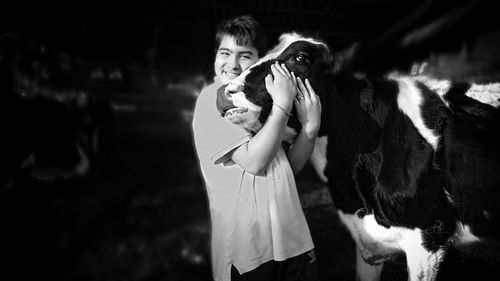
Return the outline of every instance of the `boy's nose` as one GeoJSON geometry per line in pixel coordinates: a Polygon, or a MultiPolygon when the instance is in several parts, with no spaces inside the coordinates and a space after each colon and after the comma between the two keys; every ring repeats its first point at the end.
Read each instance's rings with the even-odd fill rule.
{"type": "Polygon", "coordinates": [[[228,60],[227,64],[230,68],[234,70],[239,69],[240,66],[239,65],[238,58],[237,60],[236,56],[231,56],[228,60]]]}

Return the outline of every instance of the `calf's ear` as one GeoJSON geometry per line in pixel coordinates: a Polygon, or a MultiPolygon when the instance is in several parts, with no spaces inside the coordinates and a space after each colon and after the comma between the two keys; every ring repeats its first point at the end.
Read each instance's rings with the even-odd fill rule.
{"type": "Polygon", "coordinates": [[[353,43],[351,46],[335,54],[333,58],[333,72],[336,73],[347,72],[351,72],[353,71],[360,48],[360,44],[358,43],[353,43]]]}

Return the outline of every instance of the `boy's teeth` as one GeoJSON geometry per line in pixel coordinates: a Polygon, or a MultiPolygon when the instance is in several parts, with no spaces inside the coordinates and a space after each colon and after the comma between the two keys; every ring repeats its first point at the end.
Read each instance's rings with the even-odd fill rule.
{"type": "Polygon", "coordinates": [[[226,76],[233,78],[235,78],[239,75],[232,73],[227,73],[226,71],[225,75],[226,73],[226,76]]]}

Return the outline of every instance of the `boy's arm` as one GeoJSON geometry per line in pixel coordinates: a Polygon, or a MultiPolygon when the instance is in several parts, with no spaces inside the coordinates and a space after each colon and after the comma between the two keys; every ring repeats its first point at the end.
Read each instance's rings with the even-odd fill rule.
{"type": "Polygon", "coordinates": [[[290,148],[287,154],[287,157],[291,166],[292,170],[294,174],[298,174],[303,168],[309,159],[314,148],[317,136],[317,132],[311,134],[307,133],[303,128],[296,138],[293,144],[290,148]]]}
{"type": "Polygon", "coordinates": [[[258,133],[247,142],[235,149],[232,155],[232,160],[249,173],[258,175],[264,172],[279,150],[284,133],[288,118],[288,116],[274,105],[269,116],[269,117],[264,125],[258,133]]]}
{"type": "Polygon", "coordinates": [[[297,110],[297,114],[302,127],[292,146],[290,148],[287,154],[288,159],[294,173],[294,174],[298,174],[306,164],[310,157],[315,145],[317,136],[321,122],[321,104],[319,98],[315,93],[307,78],[304,84],[301,79],[297,77],[297,84],[300,91],[298,95],[299,98],[294,100],[295,106],[297,110]]]}
{"type": "Polygon", "coordinates": [[[274,77],[274,82],[270,74],[266,78],[266,88],[271,95],[275,104],[272,108],[270,115],[259,132],[247,142],[234,150],[231,156],[232,160],[248,172],[254,174],[262,174],[267,168],[279,150],[291,109],[293,100],[297,92],[295,82],[286,68],[277,64],[270,66],[274,77]]]}

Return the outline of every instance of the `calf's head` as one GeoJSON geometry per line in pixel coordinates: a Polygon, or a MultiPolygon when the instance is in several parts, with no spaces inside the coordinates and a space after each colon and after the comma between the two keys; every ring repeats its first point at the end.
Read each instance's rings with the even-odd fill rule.
{"type": "MultiPolygon", "coordinates": [[[[265,86],[265,77],[271,73],[271,65],[277,61],[285,65],[290,72],[294,72],[296,76],[303,79],[308,78],[316,92],[320,97],[323,93],[322,89],[323,77],[330,72],[333,60],[328,48],[325,44],[310,38],[305,38],[295,33],[281,35],[279,44],[255,64],[229,83],[220,87],[217,94],[217,108],[223,117],[255,134],[261,128],[271,111],[273,101],[265,86]]],[[[301,127],[295,114],[295,109],[292,109],[292,115],[288,123],[287,140],[291,141],[301,127]]]]}

